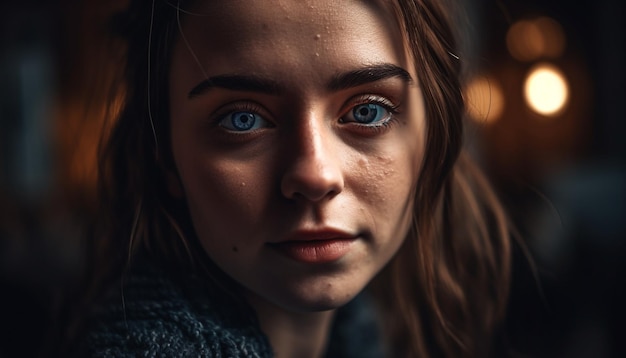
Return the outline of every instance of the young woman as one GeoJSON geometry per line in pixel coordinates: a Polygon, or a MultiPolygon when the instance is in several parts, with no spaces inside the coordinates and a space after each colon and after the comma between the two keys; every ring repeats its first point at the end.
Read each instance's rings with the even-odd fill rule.
{"type": "Polygon", "coordinates": [[[463,103],[459,79],[462,58],[457,55],[449,11],[441,0],[307,1],[151,1],[133,1],[120,24],[128,43],[125,101],[101,157],[102,221],[94,240],[89,306],[75,353],[93,356],[194,356],[305,357],[334,356],[486,357],[495,354],[493,337],[504,314],[509,275],[509,244],[505,216],[486,182],[462,152],[463,103]]]}

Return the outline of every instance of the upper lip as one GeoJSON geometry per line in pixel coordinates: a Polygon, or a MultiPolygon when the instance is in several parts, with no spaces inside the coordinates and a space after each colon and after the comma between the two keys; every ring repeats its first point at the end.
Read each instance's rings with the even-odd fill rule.
{"type": "Polygon", "coordinates": [[[280,242],[299,241],[332,240],[330,239],[346,240],[353,239],[358,235],[355,235],[340,229],[330,228],[320,228],[318,229],[303,229],[297,230],[289,234],[285,240],[280,242]]]}

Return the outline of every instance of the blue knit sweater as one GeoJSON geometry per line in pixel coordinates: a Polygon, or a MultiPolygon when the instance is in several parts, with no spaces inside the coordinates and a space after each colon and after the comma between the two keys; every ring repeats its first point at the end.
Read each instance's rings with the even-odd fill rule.
{"type": "MultiPolygon", "coordinates": [[[[260,329],[254,311],[246,304],[236,303],[225,294],[218,294],[206,284],[205,280],[190,275],[181,281],[163,271],[145,262],[136,266],[124,279],[123,289],[114,290],[103,304],[99,305],[90,318],[80,354],[92,357],[272,357],[273,353],[267,338],[260,329]]],[[[378,357],[382,356],[375,319],[364,298],[360,297],[339,310],[336,316],[326,357],[378,357]]]]}

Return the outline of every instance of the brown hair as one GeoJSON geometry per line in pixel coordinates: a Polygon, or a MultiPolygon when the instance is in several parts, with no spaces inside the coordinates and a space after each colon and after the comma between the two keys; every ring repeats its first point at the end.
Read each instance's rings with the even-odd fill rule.
{"type": "Polygon", "coordinates": [[[449,16],[451,7],[442,1],[422,0],[398,0],[397,11],[414,58],[419,81],[423,92],[428,128],[425,161],[419,181],[412,228],[403,247],[377,281],[379,296],[388,319],[390,342],[396,356],[488,357],[492,354],[494,330],[504,317],[509,287],[511,253],[508,222],[503,209],[486,179],[462,148],[464,109],[460,80],[461,65],[449,16]]]}
{"type": "MultiPolygon", "coordinates": [[[[428,132],[425,159],[418,185],[413,225],[403,247],[372,285],[386,323],[392,356],[447,357],[484,357],[490,354],[492,333],[503,317],[508,290],[510,252],[507,222],[503,210],[487,182],[462,149],[464,106],[459,79],[461,68],[447,7],[439,0],[398,0],[394,5],[413,55],[426,106],[428,132]]],[[[129,9],[115,22],[128,47],[124,88],[126,100],[100,154],[100,173],[101,221],[95,236],[89,260],[93,268],[90,282],[97,282],[90,294],[95,296],[109,283],[122,275],[126,263],[139,248],[161,262],[176,267],[211,272],[209,260],[195,238],[186,206],[169,195],[165,172],[173,169],[168,131],[168,75],[171,50],[177,34],[181,9],[188,8],[183,0],[176,8],[166,0],[131,1],[129,9]]]]}

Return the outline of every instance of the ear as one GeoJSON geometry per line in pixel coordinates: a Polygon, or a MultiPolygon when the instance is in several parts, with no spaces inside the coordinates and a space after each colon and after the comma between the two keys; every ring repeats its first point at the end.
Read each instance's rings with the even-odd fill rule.
{"type": "Polygon", "coordinates": [[[167,183],[168,191],[171,196],[177,199],[184,199],[184,192],[180,180],[176,172],[170,170],[166,170],[165,174],[167,183]]]}

